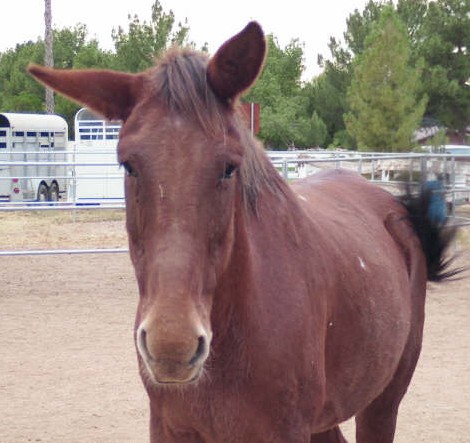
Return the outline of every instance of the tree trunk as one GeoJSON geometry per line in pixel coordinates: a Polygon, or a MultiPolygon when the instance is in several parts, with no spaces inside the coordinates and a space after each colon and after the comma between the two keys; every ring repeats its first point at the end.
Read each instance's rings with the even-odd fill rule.
{"type": "MultiPolygon", "coordinates": [[[[46,67],[53,67],[54,63],[53,58],[53,42],[52,23],[52,19],[51,0],[45,0],[45,12],[44,16],[45,20],[45,57],[44,62],[46,67]]],[[[54,94],[52,89],[46,88],[45,99],[45,103],[46,111],[49,115],[54,113],[54,94]]]]}

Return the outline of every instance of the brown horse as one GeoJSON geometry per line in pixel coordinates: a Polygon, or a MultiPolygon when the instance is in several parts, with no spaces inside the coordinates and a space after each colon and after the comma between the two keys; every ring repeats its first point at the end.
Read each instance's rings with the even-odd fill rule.
{"type": "Polygon", "coordinates": [[[393,442],[398,407],[412,376],[421,347],[427,281],[446,278],[442,256],[448,239],[439,227],[432,226],[422,210],[425,200],[410,200],[407,205],[354,173],[339,170],[316,174],[291,186],[285,183],[244,124],[238,109],[238,97],[254,82],[262,67],[266,48],[263,32],[254,21],[222,46],[212,58],[189,50],[172,50],[150,70],[137,74],[92,70],[53,70],[31,65],[29,69],[40,81],[109,118],[123,120],[117,155],[127,173],[125,181],[127,223],[130,251],[140,293],[135,325],[135,338],[140,372],[150,399],[150,441],[162,443],[284,443],[345,442],[337,424],[355,415],[358,442],[393,442]]]}

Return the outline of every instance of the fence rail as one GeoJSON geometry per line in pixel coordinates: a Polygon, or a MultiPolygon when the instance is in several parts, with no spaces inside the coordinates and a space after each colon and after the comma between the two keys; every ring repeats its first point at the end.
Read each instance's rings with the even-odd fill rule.
{"type": "MultiPolygon", "coordinates": [[[[453,224],[470,225],[470,219],[456,214],[457,203],[468,201],[470,193],[470,156],[459,154],[433,154],[411,153],[407,154],[312,151],[284,151],[267,153],[273,164],[286,179],[293,180],[304,177],[326,168],[345,168],[356,171],[378,185],[400,189],[404,184],[418,185],[427,181],[433,175],[442,174],[447,175],[448,180],[443,191],[451,209],[448,216],[453,224]]],[[[103,181],[114,187],[123,185],[117,180],[123,180],[123,174],[117,173],[116,153],[114,149],[104,150],[56,153],[74,159],[70,161],[0,161],[0,167],[20,166],[24,167],[43,166],[64,166],[68,168],[67,175],[59,177],[68,181],[68,194],[64,200],[57,202],[36,202],[32,201],[14,202],[4,201],[0,203],[0,212],[31,211],[77,211],[103,209],[113,209],[122,210],[125,206],[123,196],[103,199],[86,198],[81,202],[77,195],[77,183],[90,180],[103,181]],[[109,155],[110,161],[79,161],[90,155],[109,155]],[[94,168],[92,175],[82,172],[87,168],[94,168]],[[101,170],[109,169],[103,174],[101,170]]],[[[108,249],[65,249],[0,251],[0,256],[67,254],[116,253],[127,252],[127,248],[114,248],[108,249]]],[[[21,179],[39,178],[24,175],[16,178],[21,179]]],[[[7,180],[12,178],[0,175],[0,180],[7,180]]],[[[27,151],[14,154],[29,154],[27,151]]],[[[39,177],[45,179],[54,177],[39,177]]]]}

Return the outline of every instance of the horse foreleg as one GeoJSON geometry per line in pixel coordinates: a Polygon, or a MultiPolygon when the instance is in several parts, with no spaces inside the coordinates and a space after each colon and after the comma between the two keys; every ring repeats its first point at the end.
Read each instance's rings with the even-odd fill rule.
{"type": "Polygon", "coordinates": [[[325,432],[319,434],[315,434],[311,436],[310,443],[348,443],[344,437],[338,425],[337,426],[325,432]]]}

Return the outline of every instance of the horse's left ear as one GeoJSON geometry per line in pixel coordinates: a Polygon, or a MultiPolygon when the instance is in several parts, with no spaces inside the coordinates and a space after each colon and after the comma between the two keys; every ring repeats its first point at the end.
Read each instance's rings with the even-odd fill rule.
{"type": "Polygon", "coordinates": [[[28,68],[28,72],[35,77],[38,81],[77,102],[88,107],[99,114],[110,120],[126,120],[137,102],[141,98],[144,82],[144,74],[130,74],[116,71],[88,69],[78,70],[65,70],[53,69],[31,64],[28,68]]]}
{"type": "Polygon", "coordinates": [[[266,51],[266,43],[263,32],[259,24],[255,22],[250,22],[241,32],[233,37],[222,45],[210,61],[207,70],[207,76],[209,84],[217,96],[224,101],[229,102],[237,97],[253,84],[260,72],[264,62],[266,51]]]}

